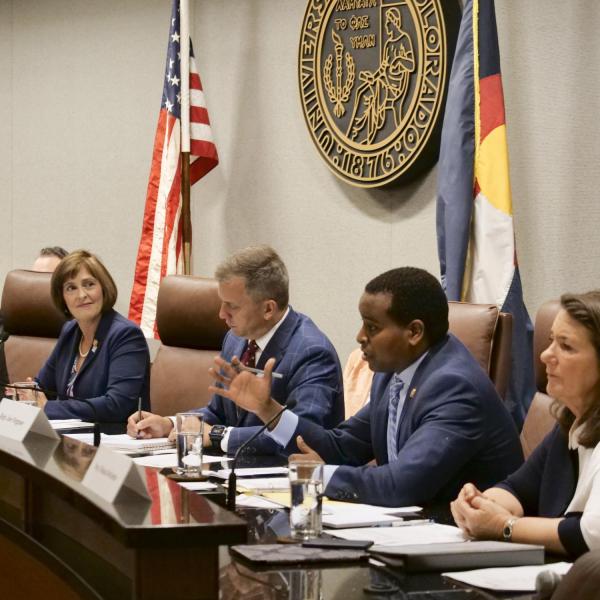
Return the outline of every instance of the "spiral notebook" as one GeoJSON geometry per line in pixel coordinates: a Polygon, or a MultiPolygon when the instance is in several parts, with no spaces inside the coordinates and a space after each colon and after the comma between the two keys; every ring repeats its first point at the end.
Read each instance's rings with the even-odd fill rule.
{"type": "MultiPolygon", "coordinates": [[[[102,434],[100,444],[110,449],[121,452],[134,453],[151,452],[159,450],[175,448],[175,443],[166,437],[147,439],[135,439],[126,434],[110,435],[102,434]]],[[[73,438],[88,444],[93,444],[93,434],[86,433],[84,434],[68,434],[68,437],[73,438]]]]}

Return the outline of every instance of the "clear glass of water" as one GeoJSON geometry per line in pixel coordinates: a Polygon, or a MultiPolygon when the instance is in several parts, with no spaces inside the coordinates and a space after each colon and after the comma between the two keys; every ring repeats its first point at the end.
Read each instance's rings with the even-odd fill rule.
{"type": "Polygon", "coordinates": [[[175,470],[178,475],[189,477],[199,477],[201,474],[201,470],[203,446],[203,421],[201,413],[177,413],[175,426],[176,428],[176,441],[178,465],[175,470]]]}
{"type": "Polygon", "coordinates": [[[290,537],[304,540],[320,536],[322,530],[322,504],[323,482],[323,463],[314,460],[302,459],[298,458],[289,460],[289,474],[291,498],[290,509],[290,537]]]}

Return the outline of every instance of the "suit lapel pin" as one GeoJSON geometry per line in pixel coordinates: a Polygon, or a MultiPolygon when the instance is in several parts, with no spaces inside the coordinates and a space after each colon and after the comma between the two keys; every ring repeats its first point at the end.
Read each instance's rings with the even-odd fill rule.
{"type": "Polygon", "coordinates": [[[414,388],[412,388],[409,395],[410,399],[414,399],[415,395],[416,395],[417,389],[415,386],[414,388]]]}

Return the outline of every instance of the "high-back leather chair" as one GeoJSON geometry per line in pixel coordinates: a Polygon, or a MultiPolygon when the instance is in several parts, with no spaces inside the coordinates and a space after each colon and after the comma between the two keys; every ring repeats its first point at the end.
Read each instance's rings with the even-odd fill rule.
{"type": "MultiPolygon", "coordinates": [[[[500,312],[495,304],[477,304],[458,302],[449,302],[449,329],[470,351],[481,366],[489,375],[499,394],[503,398],[507,388],[510,371],[512,333],[512,314],[500,312]]],[[[349,382],[353,387],[351,391],[353,398],[359,397],[359,402],[346,403],[346,419],[356,413],[368,399],[371,379],[367,376],[370,371],[366,362],[358,363],[352,354],[344,370],[344,383],[345,395],[348,382],[346,378],[352,360],[353,379],[349,382]]]]}
{"type": "Polygon", "coordinates": [[[51,274],[24,270],[13,270],[7,274],[4,285],[0,310],[2,315],[4,330],[10,335],[4,345],[4,352],[8,378],[11,382],[24,380],[37,374],[49,356],[55,345],[63,325],[68,317],[59,311],[52,302],[50,291],[51,274]]]}
{"type": "Polygon", "coordinates": [[[550,334],[553,321],[560,308],[559,300],[551,300],[541,306],[536,315],[534,334],[534,366],[536,386],[536,392],[532,401],[525,419],[520,438],[525,458],[527,458],[552,428],[556,422],[550,411],[552,400],[546,393],[547,379],[545,366],[540,359],[540,355],[550,344],[550,334]]]}
{"type": "Polygon", "coordinates": [[[151,406],[153,412],[164,416],[207,405],[211,395],[206,388],[213,380],[207,371],[213,364],[213,357],[219,354],[227,328],[225,322],[219,318],[220,301],[217,292],[217,283],[215,279],[177,275],[164,277],[161,283],[157,303],[156,319],[158,332],[162,342],[154,359],[151,372],[151,406]]]}
{"type": "Polygon", "coordinates": [[[506,392],[510,371],[512,334],[512,314],[500,312],[495,304],[478,304],[458,302],[449,302],[449,330],[469,349],[481,366],[489,375],[502,399],[506,392]]]}

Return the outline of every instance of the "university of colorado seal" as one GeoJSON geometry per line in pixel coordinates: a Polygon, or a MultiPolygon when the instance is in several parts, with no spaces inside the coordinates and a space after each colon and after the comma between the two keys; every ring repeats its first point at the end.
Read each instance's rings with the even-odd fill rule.
{"type": "MultiPolygon", "coordinates": [[[[431,165],[437,156],[439,125],[449,69],[448,19],[455,19],[458,7],[445,14],[441,0],[308,0],[299,47],[299,82],[303,112],[313,140],[327,164],[338,177],[355,186],[377,187],[407,179],[431,165]]],[[[444,4],[459,5],[451,0],[444,0],[444,4]]]]}

